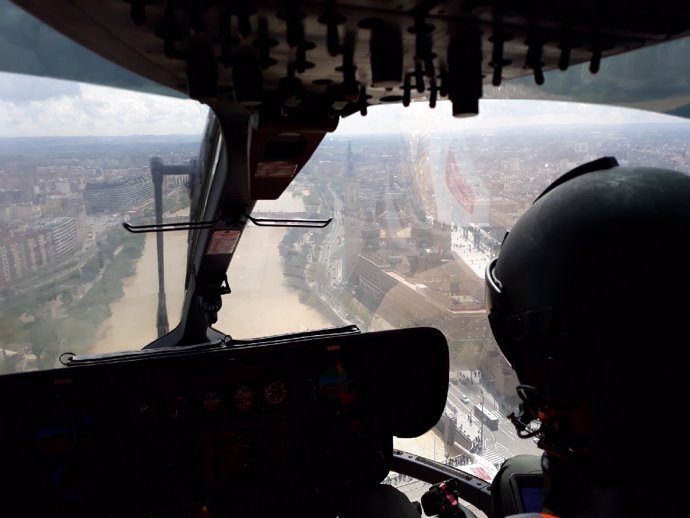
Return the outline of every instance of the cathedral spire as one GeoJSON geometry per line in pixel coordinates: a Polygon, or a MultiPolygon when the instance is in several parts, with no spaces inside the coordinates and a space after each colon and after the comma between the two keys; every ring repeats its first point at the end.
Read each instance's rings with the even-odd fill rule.
{"type": "Polygon", "coordinates": [[[352,150],[351,141],[349,141],[347,150],[346,159],[346,170],[345,177],[355,177],[355,161],[354,156],[352,150]]]}

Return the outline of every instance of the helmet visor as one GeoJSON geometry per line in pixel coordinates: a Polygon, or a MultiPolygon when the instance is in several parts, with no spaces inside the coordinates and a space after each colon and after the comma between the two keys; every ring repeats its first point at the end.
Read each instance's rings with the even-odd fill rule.
{"type": "Polygon", "coordinates": [[[485,270],[485,295],[487,311],[489,314],[499,309],[501,304],[500,300],[502,291],[502,284],[494,277],[493,272],[497,262],[497,258],[493,258],[488,264],[485,270]]]}
{"type": "Polygon", "coordinates": [[[515,345],[509,337],[507,326],[508,315],[512,313],[511,311],[506,311],[508,303],[505,299],[501,282],[494,276],[494,271],[497,261],[497,257],[490,261],[485,270],[485,300],[487,313],[490,325],[495,338],[504,356],[511,365],[514,365],[516,349],[515,345]]]}
{"type": "Polygon", "coordinates": [[[549,343],[553,341],[555,332],[560,328],[559,320],[560,312],[552,306],[548,306],[526,309],[520,312],[516,310],[500,280],[494,275],[497,259],[493,259],[487,266],[485,273],[485,298],[488,318],[493,334],[502,353],[513,368],[517,368],[516,362],[529,351],[535,353],[546,354],[549,343]]]}
{"type": "Polygon", "coordinates": [[[503,355],[514,369],[519,368],[516,363],[525,352],[527,333],[526,326],[536,329],[542,327],[544,323],[538,322],[545,316],[543,310],[531,311],[524,313],[517,313],[510,301],[500,280],[496,278],[494,272],[497,262],[497,258],[493,258],[487,266],[485,273],[485,297],[488,319],[495,339],[503,355]]]}

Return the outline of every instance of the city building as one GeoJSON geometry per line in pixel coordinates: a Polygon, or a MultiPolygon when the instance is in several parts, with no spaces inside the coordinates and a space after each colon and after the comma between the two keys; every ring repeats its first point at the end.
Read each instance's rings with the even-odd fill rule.
{"type": "Polygon", "coordinates": [[[114,181],[98,182],[90,182],[86,184],[83,192],[85,209],[87,214],[104,213],[116,213],[125,209],[129,210],[144,205],[153,201],[153,186],[152,179],[148,176],[138,176],[114,181]]]}
{"type": "Polygon", "coordinates": [[[32,225],[26,225],[19,229],[10,230],[6,228],[0,233],[0,286],[10,285],[53,264],[57,264],[77,251],[83,242],[84,233],[81,229],[82,223],[78,224],[77,219],[70,217],[58,217],[45,220],[41,220],[32,225]]]}

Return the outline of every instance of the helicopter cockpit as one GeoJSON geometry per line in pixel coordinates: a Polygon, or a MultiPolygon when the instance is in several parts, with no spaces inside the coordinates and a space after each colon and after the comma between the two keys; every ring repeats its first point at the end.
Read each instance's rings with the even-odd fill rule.
{"type": "Polygon", "coordinates": [[[589,160],[612,155],[623,165],[642,163],[690,170],[690,9],[682,2],[536,2],[362,1],[0,0],[0,305],[0,459],[0,514],[9,516],[160,517],[266,517],[282,511],[315,518],[335,517],[361,489],[386,483],[404,492],[424,516],[496,518],[539,510],[544,495],[537,428],[519,438],[507,417],[518,403],[516,377],[495,343],[487,321],[483,272],[513,222],[555,178],[589,160]]]}

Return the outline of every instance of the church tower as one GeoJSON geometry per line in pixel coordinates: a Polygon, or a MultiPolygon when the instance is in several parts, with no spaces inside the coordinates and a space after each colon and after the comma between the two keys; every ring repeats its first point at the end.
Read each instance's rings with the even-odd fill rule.
{"type": "Polygon", "coordinates": [[[361,231],[362,227],[359,202],[359,183],[357,177],[355,162],[355,157],[352,151],[352,144],[350,140],[348,144],[346,155],[346,166],[344,178],[343,231],[343,279],[351,286],[355,286],[359,283],[352,275],[357,260],[362,248],[362,244],[361,231]]]}
{"type": "Polygon", "coordinates": [[[345,185],[345,195],[344,210],[347,216],[354,216],[358,215],[359,206],[358,189],[358,184],[355,171],[355,161],[352,149],[351,141],[349,141],[347,149],[346,158],[345,185]]]}

